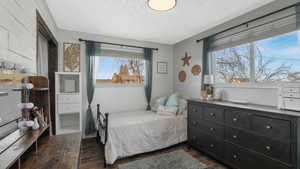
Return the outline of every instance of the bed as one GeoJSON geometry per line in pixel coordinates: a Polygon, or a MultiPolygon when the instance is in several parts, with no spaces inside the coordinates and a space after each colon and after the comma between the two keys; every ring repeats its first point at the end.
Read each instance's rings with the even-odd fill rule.
{"type": "Polygon", "coordinates": [[[118,159],[134,155],[153,151],[169,147],[186,141],[187,139],[187,117],[183,115],[173,116],[165,116],[156,114],[156,112],[142,110],[142,111],[129,112],[110,114],[106,113],[104,114],[100,112],[100,107],[101,106],[97,105],[97,138],[98,142],[104,144],[105,164],[105,168],[107,164],[112,164],[118,159]]]}

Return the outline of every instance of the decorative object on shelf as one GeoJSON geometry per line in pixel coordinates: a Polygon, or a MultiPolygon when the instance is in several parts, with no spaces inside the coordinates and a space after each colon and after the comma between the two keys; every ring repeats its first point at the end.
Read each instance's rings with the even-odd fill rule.
{"type": "Polygon", "coordinates": [[[224,92],[222,89],[215,89],[214,94],[214,100],[222,101],[224,92]]]}
{"type": "Polygon", "coordinates": [[[180,82],[184,82],[186,80],[187,76],[186,72],[184,71],[180,71],[178,75],[179,80],[180,82]]]}
{"type": "Polygon", "coordinates": [[[39,109],[39,108],[35,106],[34,109],[33,107],[31,113],[35,120],[36,119],[37,119],[39,126],[44,127],[46,127],[47,123],[46,123],[43,115],[44,113],[43,114],[43,109],[39,109]]]}
{"type": "Polygon", "coordinates": [[[21,80],[30,72],[27,67],[26,69],[25,66],[7,61],[3,59],[0,59],[0,84],[17,84],[21,83],[21,80]]]}
{"type": "Polygon", "coordinates": [[[168,63],[166,62],[157,62],[157,73],[162,74],[168,74],[168,63]]]}
{"type": "Polygon", "coordinates": [[[201,72],[201,66],[199,65],[194,65],[191,70],[191,71],[194,76],[198,76],[201,72]]]}
{"type": "Polygon", "coordinates": [[[38,117],[34,118],[34,123],[32,127],[33,130],[35,130],[39,129],[40,126],[38,122],[38,118],[36,118],[38,117]]]}
{"type": "Polygon", "coordinates": [[[208,75],[204,75],[204,82],[203,82],[205,86],[205,90],[206,90],[208,98],[207,96],[208,101],[209,100],[212,100],[213,99],[214,87],[213,89],[214,80],[214,76],[210,74],[208,75]]]}
{"type": "Polygon", "coordinates": [[[148,0],[148,4],[149,8],[150,8],[157,11],[167,11],[172,9],[176,7],[177,1],[178,0],[148,0]]]}
{"type": "Polygon", "coordinates": [[[188,66],[191,64],[189,62],[191,58],[192,57],[187,55],[189,54],[186,52],[184,57],[181,59],[183,62],[183,68],[186,64],[188,66]]]}
{"type": "Polygon", "coordinates": [[[80,44],[70,43],[64,43],[64,71],[67,72],[79,72],[80,70],[80,44]]]}

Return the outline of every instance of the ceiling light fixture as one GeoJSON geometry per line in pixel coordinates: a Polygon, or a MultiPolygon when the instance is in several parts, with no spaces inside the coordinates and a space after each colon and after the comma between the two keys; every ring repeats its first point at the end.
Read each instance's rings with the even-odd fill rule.
{"type": "Polygon", "coordinates": [[[177,0],[148,0],[148,6],[152,9],[158,11],[167,11],[174,8],[176,6],[177,2],[177,0]]]}

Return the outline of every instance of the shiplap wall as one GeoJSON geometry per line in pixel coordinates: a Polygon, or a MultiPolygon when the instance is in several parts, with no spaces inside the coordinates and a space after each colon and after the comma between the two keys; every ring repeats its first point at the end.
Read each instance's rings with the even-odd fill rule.
{"type": "Polygon", "coordinates": [[[36,21],[36,10],[38,10],[50,29],[55,36],[56,34],[56,25],[48,9],[44,0],[0,0],[0,59],[4,59],[15,63],[22,64],[32,72],[35,73],[36,71],[36,21]]]}

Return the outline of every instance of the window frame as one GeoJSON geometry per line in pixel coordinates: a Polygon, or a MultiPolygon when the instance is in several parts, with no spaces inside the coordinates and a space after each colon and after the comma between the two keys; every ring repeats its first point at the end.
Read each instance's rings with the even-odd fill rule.
{"type": "MultiPolygon", "coordinates": [[[[97,79],[96,74],[97,76],[97,72],[96,70],[95,72],[95,79],[96,83],[95,84],[95,88],[128,88],[135,87],[139,88],[140,87],[144,87],[145,85],[145,83],[137,84],[139,83],[114,83],[110,82],[104,83],[99,82],[99,81],[104,80],[109,80],[107,79],[97,79]]],[[[97,57],[106,57],[117,58],[121,58],[123,57],[108,56],[104,56],[100,55],[98,56],[94,56],[97,57]]],[[[94,63],[95,71],[96,69],[97,67],[96,60],[96,58],[94,63]]],[[[141,59],[145,60],[141,57],[140,59],[141,59]]],[[[124,58],[126,58],[125,56],[124,58]]]]}
{"type": "MultiPolygon", "coordinates": [[[[249,68],[250,66],[250,77],[249,82],[239,83],[227,83],[229,82],[224,83],[218,82],[217,77],[216,68],[217,64],[216,62],[216,58],[212,53],[217,51],[210,51],[209,54],[209,63],[210,71],[214,76],[215,80],[214,78],[215,83],[214,85],[215,87],[226,88],[256,88],[273,89],[277,89],[282,83],[286,83],[283,81],[263,81],[257,82],[255,81],[256,67],[256,51],[255,46],[254,44],[258,41],[253,41],[255,42],[250,42],[243,44],[249,44],[250,48],[249,52],[250,62],[249,68]]],[[[280,34],[269,38],[272,38],[278,36],[284,35],[285,34],[280,34]]],[[[294,31],[288,33],[296,32],[300,33],[299,30],[296,30],[294,31]]],[[[220,49],[223,50],[225,49],[220,49]]]]}

